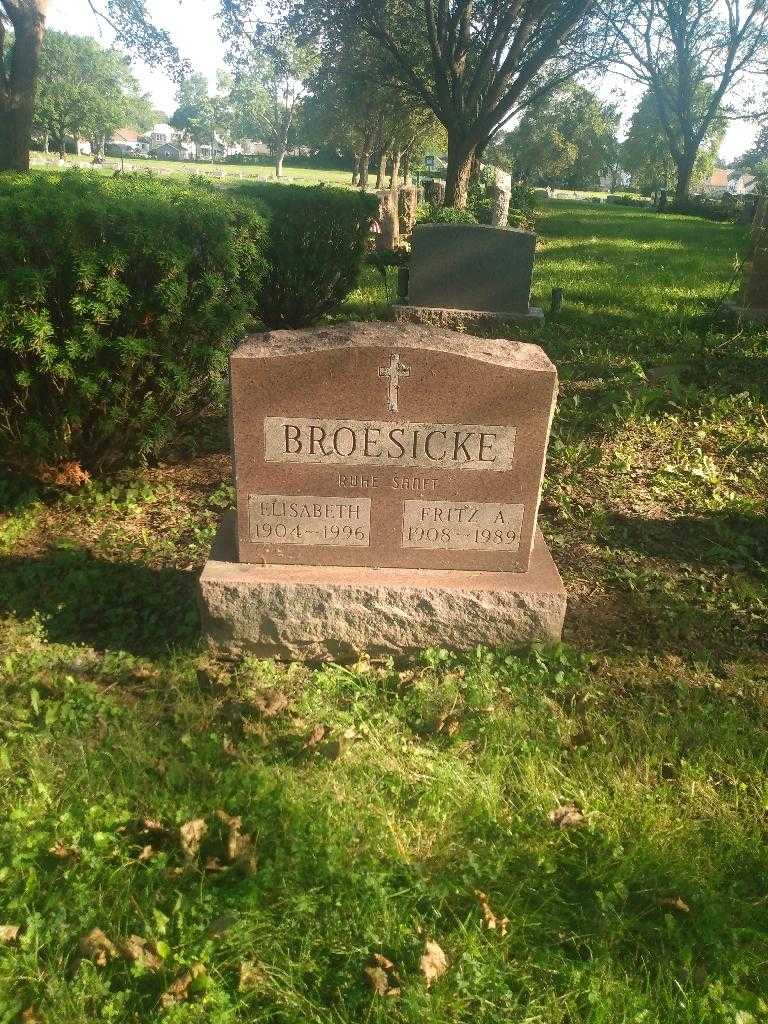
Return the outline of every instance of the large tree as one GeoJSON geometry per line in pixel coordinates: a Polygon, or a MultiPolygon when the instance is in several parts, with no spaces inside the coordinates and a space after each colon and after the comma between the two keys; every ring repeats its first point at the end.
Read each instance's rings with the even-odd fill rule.
{"type": "Polygon", "coordinates": [[[608,169],[616,148],[616,131],[621,116],[613,105],[604,103],[588,89],[574,83],[547,95],[527,108],[519,123],[493,152],[505,159],[505,163],[516,177],[537,184],[581,188],[596,185],[601,174],[608,169]]]}
{"type": "Polygon", "coordinates": [[[734,116],[739,113],[735,99],[727,106],[726,99],[737,96],[751,70],[764,70],[768,40],[768,0],[638,0],[627,18],[611,17],[620,42],[622,66],[626,74],[645,86],[652,98],[676,171],[675,199],[684,200],[689,192],[700,148],[708,137],[721,111],[734,116]]]}
{"type": "MultiPolygon", "coordinates": [[[[676,164],[658,108],[654,94],[648,90],[643,96],[631,119],[629,130],[622,146],[622,162],[625,169],[630,175],[634,186],[646,194],[673,189],[677,175],[676,164]]],[[[694,186],[707,178],[711,173],[728,124],[721,111],[710,124],[708,130],[699,147],[693,169],[690,176],[690,185],[694,186]]],[[[699,87],[698,109],[709,104],[711,88],[702,83],[699,87]]]]}
{"type": "Polygon", "coordinates": [[[105,49],[94,38],[49,31],[45,36],[40,54],[39,77],[34,116],[34,126],[38,131],[54,138],[63,158],[67,136],[88,138],[95,152],[103,152],[104,143],[118,127],[136,119],[142,105],[146,105],[124,56],[116,51],[105,49]]]}
{"type": "MultiPolygon", "coordinates": [[[[29,155],[40,54],[44,36],[48,0],[0,0],[0,169],[25,170],[29,168],[29,155]]],[[[144,0],[102,0],[88,0],[95,15],[109,23],[118,41],[153,65],[166,65],[173,74],[183,74],[186,68],[168,34],[154,26],[148,15],[144,0]]]]}
{"type": "Polygon", "coordinates": [[[307,83],[318,66],[318,54],[310,41],[301,41],[287,19],[268,20],[264,19],[261,0],[220,0],[220,32],[228,47],[227,61],[234,71],[233,106],[239,113],[239,122],[245,137],[253,137],[265,142],[275,158],[275,172],[279,178],[282,174],[283,161],[290,146],[291,137],[299,118],[300,107],[307,94],[307,83]]]}
{"type": "MultiPolygon", "coordinates": [[[[364,33],[375,43],[372,62],[358,69],[374,82],[395,82],[432,111],[446,129],[448,156],[446,203],[463,207],[473,162],[502,124],[543,92],[571,78],[576,72],[595,65],[605,51],[608,34],[590,19],[595,0],[446,0],[283,0],[296,24],[317,33],[322,42],[325,60],[333,66],[351,63],[345,56],[345,44],[364,33]]],[[[242,10],[241,0],[223,0],[224,4],[242,10]]]]}
{"type": "Polygon", "coordinates": [[[170,119],[171,126],[182,132],[186,138],[194,141],[197,147],[209,144],[211,153],[210,160],[214,162],[217,137],[228,135],[232,124],[232,108],[230,94],[231,80],[229,75],[219,72],[217,78],[217,91],[213,96],[208,94],[208,79],[198,72],[185,77],[180,83],[177,93],[178,106],[170,119]]]}

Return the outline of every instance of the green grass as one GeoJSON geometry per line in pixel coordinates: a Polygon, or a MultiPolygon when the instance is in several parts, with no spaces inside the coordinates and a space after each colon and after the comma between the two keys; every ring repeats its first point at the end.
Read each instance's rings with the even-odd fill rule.
{"type": "MultiPolygon", "coordinates": [[[[118,157],[108,157],[102,165],[94,167],[90,157],[69,155],[66,159],[66,167],[78,167],[101,173],[111,174],[122,168],[126,171],[150,171],[155,174],[188,176],[192,174],[200,174],[211,177],[214,181],[256,180],[275,180],[274,166],[268,165],[255,165],[241,166],[229,163],[188,161],[169,161],[138,157],[125,157],[123,161],[118,157]]],[[[284,165],[283,179],[288,183],[315,185],[322,182],[333,186],[350,185],[352,172],[335,168],[292,167],[289,162],[284,165]]],[[[46,161],[41,153],[32,155],[34,166],[46,166],[55,170],[59,168],[58,157],[50,154],[46,161]]]]}
{"type": "MultiPolygon", "coordinates": [[[[167,465],[94,483],[74,495],[15,479],[0,485],[0,680],[5,698],[0,753],[0,923],[22,926],[17,940],[0,946],[0,1021],[39,1020],[49,1024],[192,1022],[495,1024],[751,1024],[767,1020],[768,735],[766,625],[768,618],[768,333],[731,331],[713,315],[745,241],[742,228],[615,208],[554,203],[542,210],[535,294],[563,286],[566,306],[535,335],[559,366],[562,387],[551,443],[541,520],[570,593],[564,646],[555,650],[428,652],[410,667],[368,663],[312,669],[252,661],[214,662],[200,649],[193,591],[218,515],[230,502],[225,422],[207,421],[167,465]],[[146,968],[119,954],[100,967],[81,955],[80,939],[96,926],[115,943],[134,933],[150,941],[158,961],[146,968]],[[240,817],[258,864],[227,867],[227,829],[216,810],[240,817]],[[394,964],[400,996],[374,995],[366,972],[378,952],[394,964]],[[418,967],[426,940],[438,942],[449,967],[428,989],[418,967]],[[177,829],[195,818],[208,824],[201,851],[185,860],[177,829]],[[197,963],[205,966],[180,1003],[164,1008],[162,994],[197,963]],[[580,827],[556,828],[548,815],[570,803],[586,818],[580,827]],[[476,889],[507,927],[488,930],[476,889]]],[[[340,315],[371,319],[386,299],[381,279],[370,270],[340,315]]]]}

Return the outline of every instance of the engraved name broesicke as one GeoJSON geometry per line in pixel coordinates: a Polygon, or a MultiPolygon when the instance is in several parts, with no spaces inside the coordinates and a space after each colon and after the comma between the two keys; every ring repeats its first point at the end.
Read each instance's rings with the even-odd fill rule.
{"type": "Polygon", "coordinates": [[[279,417],[267,417],[264,422],[265,462],[282,463],[402,466],[473,470],[506,471],[512,468],[516,431],[514,426],[436,423],[432,424],[378,421],[332,420],[279,417]]]}

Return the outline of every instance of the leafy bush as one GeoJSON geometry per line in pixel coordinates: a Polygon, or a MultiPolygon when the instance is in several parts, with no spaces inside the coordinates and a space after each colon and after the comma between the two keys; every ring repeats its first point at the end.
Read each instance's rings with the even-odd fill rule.
{"type": "Polygon", "coordinates": [[[686,215],[702,217],[708,220],[718,222],[733,221],[737,218],[744,205],[743,200],[739,201],[727,194],[717,199],[710,199],[703,197],[690,197],[684,200],[674,200],[667,209],[671,212],[686,215]]]}
{"type": "Polygon", "coordinates": [[[137,175],[105,177],[71,171],[60,175],[0,175],[0,457],[18,464],[38,467],[72,460],[92,469],[158,453],[178,425],[223,393],[228,351],[249,321],[249,306],[264,276],[265,221],[255,207],[243,207],[215,190],[137,175]]]}
{"type": "Polygon", "coordinates": [[[609,194],[606,198],[606,202],[610,204],[644,208],[648,208],[652,202],[649,198],[633,193],[615,193],[609,194]]]}
{"type": "Polygon", "coordinates": [[[232,189],[232,195],[265,204],[269,211],[269,228],[266,255],[269,266],[260,294],[257,313],[268,327],[300,327],[310,324],[339,305],[357,282],[364,256],[371,223],[377,212],[378,202],[375,196],[323,186],[308,187],[259,182],[239,184],[232,189]]]}
{"type": "Polygon", "coordinates": [[[478,224],[478,219],[470,209],[461,209],[436,205],[427,202],[420,204],[416,212],[416,223],[461,224],[478,224]]]}

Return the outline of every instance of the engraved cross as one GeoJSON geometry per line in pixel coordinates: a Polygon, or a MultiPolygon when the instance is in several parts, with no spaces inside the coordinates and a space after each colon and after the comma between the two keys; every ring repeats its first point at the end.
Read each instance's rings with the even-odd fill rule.
{"type": "Polygon", "coordinates": [[[379,378],[388,378],[388,408],[390,412],[398,412],[398,398],[399,382],[401,378],[408,378],[410,375],[410,368],[400,360],[399,353],[393,353],[389,363],[386,367],[379,367],[378,372],[379,378]]]}

